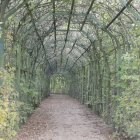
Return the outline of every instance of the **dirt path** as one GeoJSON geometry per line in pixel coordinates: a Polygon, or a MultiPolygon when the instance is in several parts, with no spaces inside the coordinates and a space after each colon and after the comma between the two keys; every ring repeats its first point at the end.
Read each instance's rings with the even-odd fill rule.
{"type": "Polygon", "coordinates": [[[64,95],[52,95],[47,99],[46,99],[29,119],[19,132],[15,140],[111,140],[109,133],[109,130],[102,120],[100,119],[95,115],[87,108],[83,105],[82,105],[76,100],[68,96],[64,95]]]}

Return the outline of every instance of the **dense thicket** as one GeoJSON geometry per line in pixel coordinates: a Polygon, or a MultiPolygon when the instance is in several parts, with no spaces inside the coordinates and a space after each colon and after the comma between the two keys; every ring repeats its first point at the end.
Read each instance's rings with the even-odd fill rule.
{"type": "Polygon", "coordinates": [[[83,103],[87,105],[106,120],[107,123],[111,124],[117,133],[125,137],[139,139],[140,133],[140,47],[140,9],[139,0],[54,0],[1,0],[0,3],[0,139],[6,140],[14,136],[20,125],[25,122],[27,118],[39,104],[41,100],[49,95],[50,89],[55,92],[61,87],[68,94],[78,99],[83,103]]]}

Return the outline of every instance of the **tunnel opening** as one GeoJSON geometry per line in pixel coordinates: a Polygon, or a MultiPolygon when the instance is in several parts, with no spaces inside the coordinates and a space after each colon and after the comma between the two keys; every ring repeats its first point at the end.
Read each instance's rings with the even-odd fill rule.
{"type": "Polygon", "coordinates": [[[68,82],[68,78],[62,74],[56,73],[58,74],[53,74],[50,78],[50,94],[68,94],[69,85],[68,82]]]}

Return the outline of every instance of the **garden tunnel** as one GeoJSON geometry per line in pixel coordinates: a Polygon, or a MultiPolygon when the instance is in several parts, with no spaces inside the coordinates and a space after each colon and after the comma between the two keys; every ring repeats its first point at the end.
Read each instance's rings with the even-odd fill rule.
{"type": "Polygon", "coordinates": [[[68,80],[69,82],[69,76],[68,76],[61,74],[55,74],[51,76],[50,79],[50,93],[53,94],[68,94],[69,85],[68,80]]]}
{"type": "MultiPolygon", "coordinates": [[[[53,77],[63,77],[67,83],[65,89],[67,94],[78,99],[84,104],[86,104],[94,110],[97,114],[101,116],[109,123],[113,124],[113,126],[118,132],[127,134],[128,136],[137,137],[140,130],[140,120],[138,116],[139,113],[140,101],[137,97],[140,97],[139,91],[140,73],[139,75],[140,59],[140,7],[139,0],[56,0],[0,0],[0,62],[1,72],[0,77],[8,77],[6,79],[11,78],[11,84],[7,84],[7,81],[3,86],[9,86],[15,82],[15,90],[19,93],[12,95],[10,89],[8,94],[2,94],[5,98],[9,100],[9,96],[12,96],[12,101],[17,99],[24,103],[27,107],[23,106],[17,107],[15,102],[12,106],[23,109],[15,112],[22,116],[28,113],[30,106],[37,106],[43,98],[48,96],[50,93],[52,83],[54,82],[53,77]]],[[[5,100],[0,99],[0,103],[4,104],[5,100]]],[[[24,119],[21,117],[20,125],[24,119]]],[[[3,127],[1,131],[6,131],[3,127]]],[[[5,80],[0,79],[1,83],[5,80]]],[[[8,134],[7,132],[3,137],[8,134]]]]}

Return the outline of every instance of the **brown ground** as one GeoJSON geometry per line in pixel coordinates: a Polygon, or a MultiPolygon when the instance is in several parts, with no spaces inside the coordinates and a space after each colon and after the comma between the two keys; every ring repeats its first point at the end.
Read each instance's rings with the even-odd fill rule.
{"type": "Polygon", "coordinates": [[[51,95],[48,99],[44,100],[40,106],[35,112],[29,119],[19,132],[15,140],[113,140],[110,138],[109,131],[110,131],[102,120],[94,114],[86,107],[82,105],[76,100],[68,96],[64,95],[51,95]]]}

